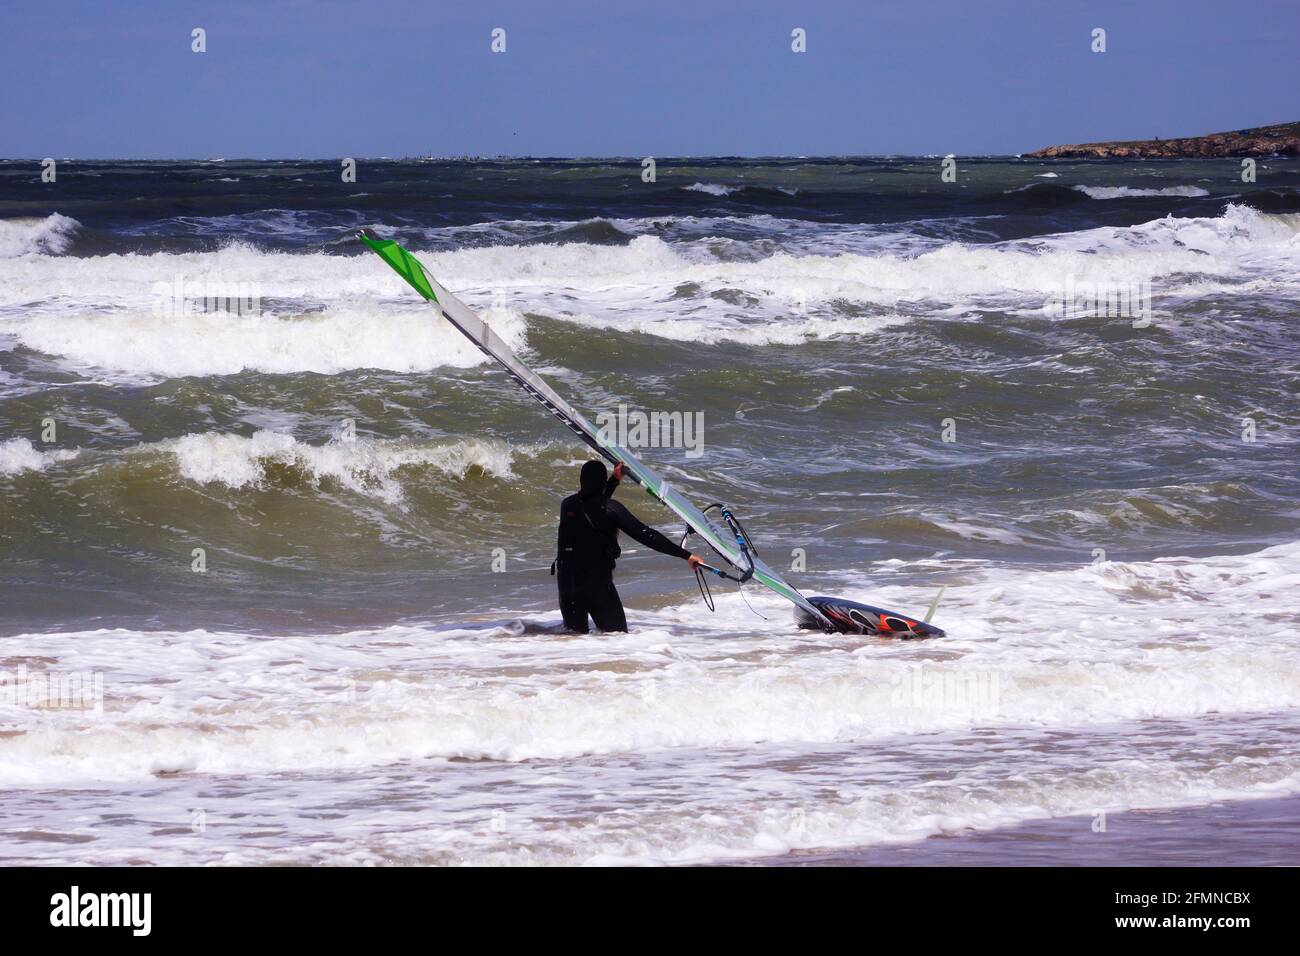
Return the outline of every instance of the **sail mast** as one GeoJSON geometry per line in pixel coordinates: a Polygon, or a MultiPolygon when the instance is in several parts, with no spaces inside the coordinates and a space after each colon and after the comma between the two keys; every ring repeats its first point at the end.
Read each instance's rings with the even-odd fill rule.
{"type": "Polygon", "coordinates": [[[834,627],[824,614],[774,570],[749,550],[742,536],[723,529],[669,483],[627,449],[611,441],[528,367],[486,323],[439,283],[411,253],[394,241],[380,239],[366,229],[356,234],[426,300],[433,304],[444,318],[511,375],[512,379],[594,450],[613,463],[625,464],[628,474],[651,495],[681,517],[709,546],[747,579],[752,577],[804,610],[829,630],[834,627]]]}

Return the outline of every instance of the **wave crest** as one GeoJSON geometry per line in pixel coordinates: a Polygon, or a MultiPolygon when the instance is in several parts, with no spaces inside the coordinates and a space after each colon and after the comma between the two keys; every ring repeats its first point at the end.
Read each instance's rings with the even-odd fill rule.
{"type": "Polygon", "coordinates": [[[57,449],[45,451],[38,449],[27,438],[15,438],[0,443],[0,475],[14,475],[24,471],[42,471],[54,463],[71,459],[78,455],[79,451],[57,449]]]}
{"type": "Polygon", "coordinates": [[[435,445],[368,439],[330,442],[319,446],[300,442],[291,435],[260,430],[250,437],[215,433],[191,434],[162,444],[176,459],[181,477],[201,484],[216,483],[235,489],[263,487],[275,479],[301,481],[317,488],[322,480],[331,480],[354,492],[379,498],[391,504],[400,504],[405,496],[397,472],[413,466],[430,467],[448,476],[463,478],[475,469],[500,477],[512,476],[513,451],[504,443],[470,439],[435,445]]]}
{"type": "Polygon", "coordinates": [[[63,255],[70,249],[77,234],[82,228],[81,223],[72,218],[55,213],[43,218],[19,218],[4,220],[0,219],[0,260],[31,254],[63,255]]]}

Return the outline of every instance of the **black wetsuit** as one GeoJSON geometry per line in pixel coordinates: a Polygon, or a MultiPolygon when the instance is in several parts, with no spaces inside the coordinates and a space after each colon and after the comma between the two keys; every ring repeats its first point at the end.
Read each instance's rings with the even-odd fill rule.
{"type": "Polygon", "coordinates": [[[603,463],[598,471],[583,467],[583,490],[564,499],[561,506],[557,548],[556,570],[561,614],[568,628],[579,633],[588,633],[588,614],[601,631],[627,631],[624,609],[613,581],[615,562],[619,555],[618,532],[623,531],[642,544],[659,552],[684,559],[691,553],[674,544],[661,533],[643,523],[611,496],[619,481],[611,477],[605,481],[603,463]]]}

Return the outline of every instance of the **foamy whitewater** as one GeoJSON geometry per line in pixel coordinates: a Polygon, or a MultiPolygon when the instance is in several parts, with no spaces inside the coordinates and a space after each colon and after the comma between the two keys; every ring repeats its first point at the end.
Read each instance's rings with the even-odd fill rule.
{"type": "MultiPolygon", "coordinates": [[[[1269,159],[1252,189],[1230,163],[1109,164],[995,160],[970,163],[962,191],[915,187],[938,160],[666,161],[648,185],[635,162],[376,163],[347,209],[318,201],[311,162],[155,163],[170,175],[148,186],[149,164],[72,164],[54,204],[11,163],[0,163],[0,200],[22,202],[22,216],[0,219],[0,853],[6,863],[174,864],[671,864],[779,858],[795,850],[840,852],[1057,818],[1300,794],[1300,414],[1294,396],[1300,298],[1300,167],[1269,159]],[[703,455],[657,446],[641,453],[696,501],[733,504],[767,560],[802,588],[922,615],[939,592],[940,640],[906,642],[796,630],[788,603],[760,586],[718,587],[710,614],[682,565],[625,541],[618,573],[631,633],[567,635],[554,605],[555,510],[589,452],[349,236],[361,224],[402,241],[558,390],[591,416],[618,407],[704,414],[703,455]],[[1147,290],[1150,321],[1052,309],[1066,285],[1147,290]],[[258,297],[247,313],[177,308],[168,290],[237,283],[258,297]]],[[[618,498],[674,538],[681,523],[632,486],[618,498]]]]}

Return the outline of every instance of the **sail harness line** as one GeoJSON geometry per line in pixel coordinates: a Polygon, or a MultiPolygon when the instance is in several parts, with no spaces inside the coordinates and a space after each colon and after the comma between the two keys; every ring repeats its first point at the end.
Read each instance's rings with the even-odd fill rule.
{"type": "Polygon", "coordinates": [[[837,630],[828,617],[756,555],[747,532],[723,505],[712,505],[703,511],[626,448],[604,439],[593,425],[520,360],[494,330],[437,281],[415,257],[396,242],[379,238],[364,228],[356,236],[385,261],[447,320],[489,357],[506,370],[514,381],[597,453],[614,464],[623,464],[629,476],[648,493],[682,518],[687,524],[687,535],[698,534],[736,573],[706,563],[704,567],[715,576],[741,583],[754,579],[794,603],[827,631],[837,630]],[[716,507],[728,529],[724,531],[705,512],[716,507]]]}

